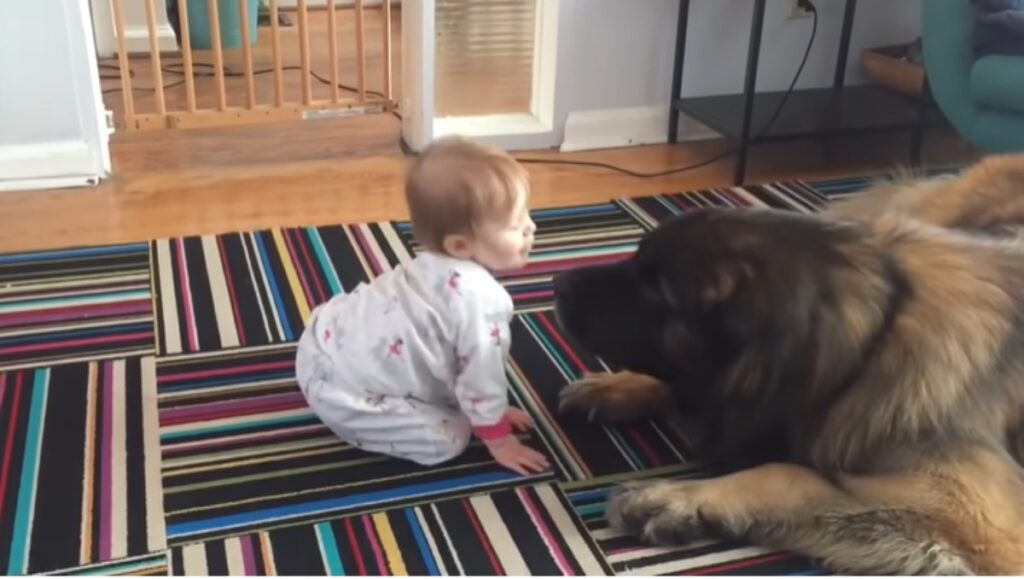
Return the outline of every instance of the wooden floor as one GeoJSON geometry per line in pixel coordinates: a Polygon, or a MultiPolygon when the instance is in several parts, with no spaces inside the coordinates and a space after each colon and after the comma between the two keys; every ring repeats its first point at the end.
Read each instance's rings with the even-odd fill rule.
{"type": "MultiPolygon", "coordinates": [[[[229,128],[115,134],[112,142],[113,178],[94,188],[0,194],[0,252],[139,241],[175,235],[216,233],[288,225],[310,225],[405,218],[401,184],[406,161],[399,148],[399,122],[391,116],[372,116],[229,128]]],[[[830,163],[823,158],[821,142],[811,141],[754,148],[749,174],[749,182],[799,178],[819,178],[883,172],[897,167],[907,159],[908,138],[877,136],[838,141],[830,163]]],[[[533,177],[533,206],[546,207],[605,201],[614,197],[680,191],[731,183],[731,159],[693,171],[655,179],[639,179],[597,169],[557,165],[527,165],[533,177]]],[[[701,161],[724,150],[721,141],[670,146],[652,146],[565,155],[552,152],[519,153],[519,157],[595,160],[643,171],[657,171],[701,161]]],[[[929,135],[925,158],[932,167],[964,163],[971,161],[974,153],[955,137],[942,132],[929,135]]]]}

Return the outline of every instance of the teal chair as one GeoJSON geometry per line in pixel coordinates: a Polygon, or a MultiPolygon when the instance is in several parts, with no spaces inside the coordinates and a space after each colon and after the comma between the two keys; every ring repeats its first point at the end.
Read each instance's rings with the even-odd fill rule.
{"type": "Polygon", "coordinates": [[[989,55],[976,58],[973,51],[974,9],[970,0],[922,0],[922,30],[925,66],[930,89],[936,103],[956,130],[976,147],[987,153],[1024,152],[1024,56],[989,55]]]}

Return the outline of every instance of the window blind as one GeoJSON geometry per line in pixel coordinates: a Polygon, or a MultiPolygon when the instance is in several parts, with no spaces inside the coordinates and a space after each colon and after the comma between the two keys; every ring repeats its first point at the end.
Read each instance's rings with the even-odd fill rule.
{"type": "Polygon", "coordinates": [[[437,0],[435,6],[435,117],[470,116],[506,113],[529,113],[533,91],[533,71],[537,0],[437,0]]]}

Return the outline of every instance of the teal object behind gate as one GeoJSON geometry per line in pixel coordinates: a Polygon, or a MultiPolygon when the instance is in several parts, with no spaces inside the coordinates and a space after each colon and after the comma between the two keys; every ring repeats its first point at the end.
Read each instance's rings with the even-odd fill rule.
{"type": "MultiPolygon", "coordinates": [[[[217,2],[219,25],[221,39],[221,47],[227,49],[242,48],[242,30],[239,6],[239,0],[208,0],[217,2]]],[[[209,49],[213,48],[210,30],[208,5],[206,0],[179,0],[187,3],[190,42],[193,49],[209,49]]],[[[249,43],[256,44],[258,36],[258,20],[259,0],[245,0],[247,5],[250,36],[249,43]]]]}

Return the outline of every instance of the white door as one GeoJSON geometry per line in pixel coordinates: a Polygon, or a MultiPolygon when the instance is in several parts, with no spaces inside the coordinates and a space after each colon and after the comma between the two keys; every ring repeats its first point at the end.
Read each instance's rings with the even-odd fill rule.
{"type": "Polygon", "coordinates": [[[108,144],[109,133],[106,124],[88,3],[80,0],[0,1],[0,55],[0,112],[0,190],[29,189],[93,185],[109,173],[110,163],[108,144]]]}
{"type": "Polygon", "coordinates": [[[453,134],[467,135],[508,149],[543,147],[558,144],[554,125],[555,73],[559,0],[407,0],[403,5],[403,102],[399,104],[403,115],[403,138],[412,149],[419,150],[435,138],[453,134]]]}

